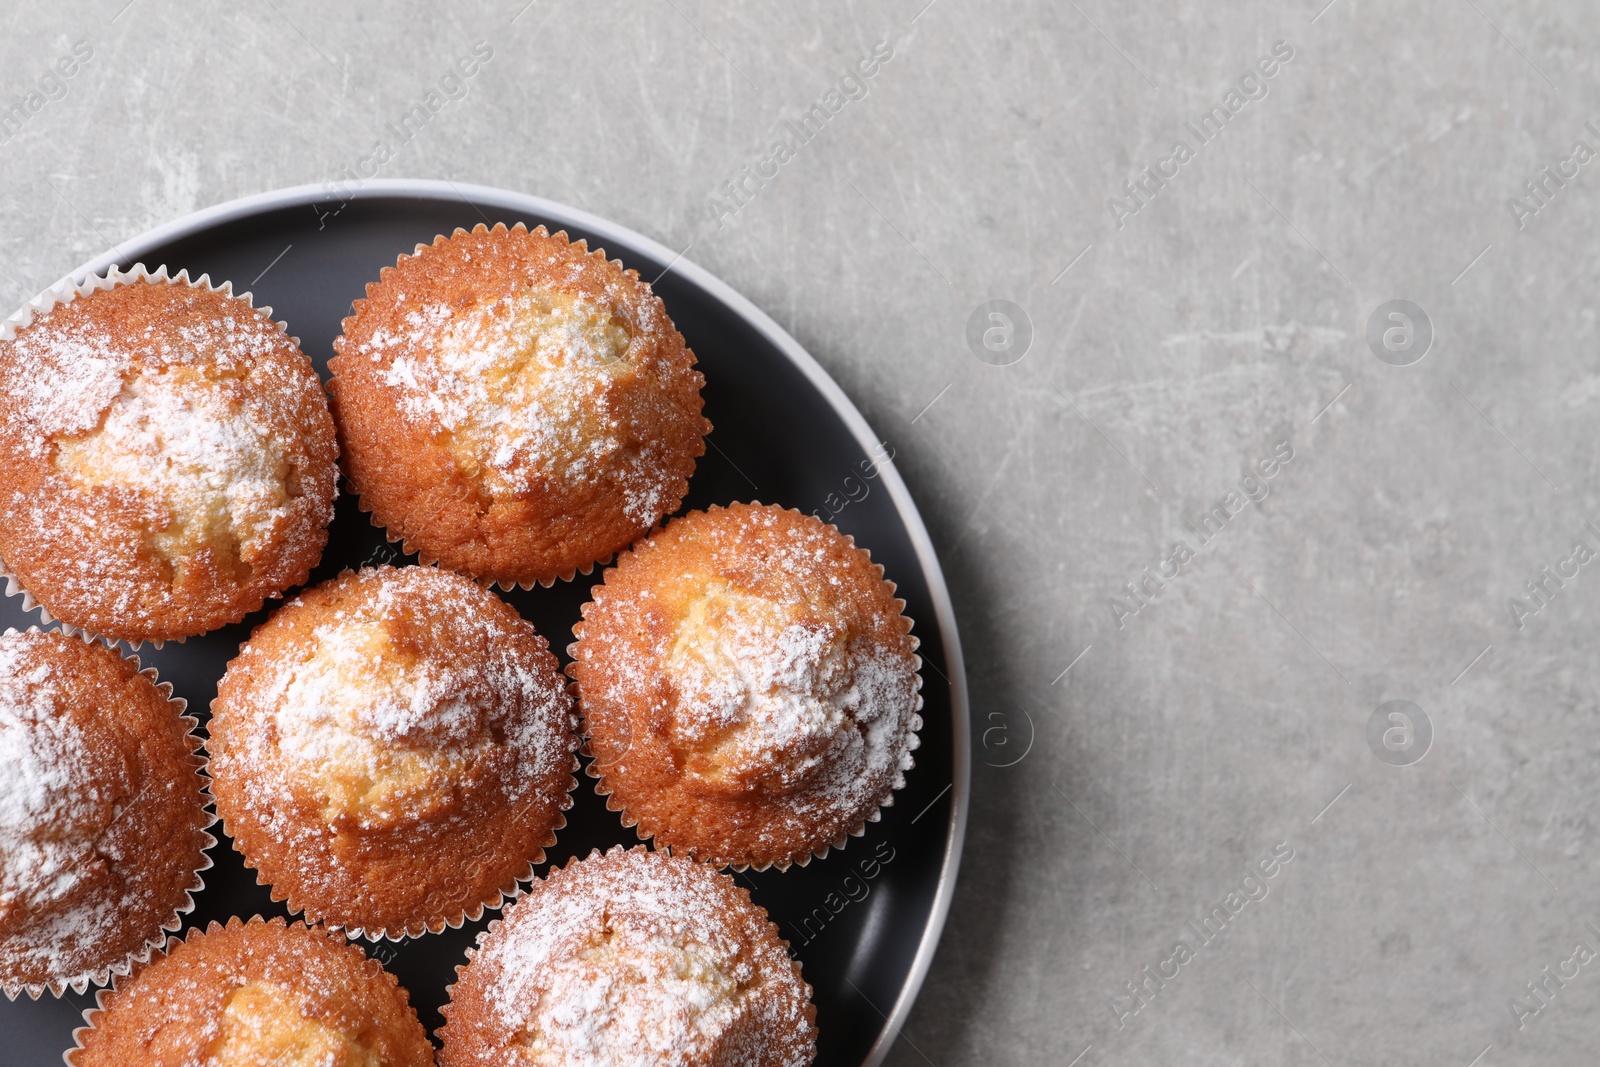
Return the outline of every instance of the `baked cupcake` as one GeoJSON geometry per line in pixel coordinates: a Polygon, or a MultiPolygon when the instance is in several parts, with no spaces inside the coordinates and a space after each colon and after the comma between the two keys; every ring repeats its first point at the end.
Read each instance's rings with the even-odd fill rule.
{"type": "Polygon", "coordinates": [[[739,504],[681,516],[622,555],[585,605],[569,670],[577,685],[592,774],[608,802],[642,837],[719,866],[786,867],[859,835],[903,783],[921,724],[917,645],[891,583],[852,540],[814,518],[772,506],[739,504]]]}
{"type": "Polygon", "coordinates": [[[0,560],[50,616],[99,636],[128,641],[179,639],[232,623],[306,579],[325,545],[338,474],[333,426],[319,378],[284,326],[224,285],[147,273],[142,266],[42,298],[0,328],[0,560]]]}
{"type": "Polygon", "coordinates": [[[204,933],[192,929],[186,940],[171,939],[165,952],[100,997],[100,1008],[87,1013],[89,1026],[76,1031],[78,1045],[64,1057],[72,1067],[195,1067],[199,1065],[259,1067],[432,1067],[435,1053],[405,991],[389,973],[357,947],[323,931],[256,917],[247,923],[233,917],[224,928],[213,921],[204,933]]]}
{"type": "Polygon", "coordinates": [[[105,646],[53,631],[0,634],[0,986],[9,997],[84,989],[123,973],[180,925],[202,883],[198,873],[211,865],[203,851],[212,845],[192,718],[183,716],[184,702],[170,698],[171,687],[105,646]]]}
{"type": "Polygon", "coordinates": [[[420,558],[504,586],[552,583],[609,558],[679,506],[711,425],[701,416],[701,375],[661,302],[636,273],[542,226],[530,232],[521,225],[456,231],[383,270],[344,322],[329,383],[349,481],[373,519],[420,558]]]}
{"type": "Polygon", "coordinates": [[[374,939],[440,931],[497,906],[527,877],[565,820],[577,764],[572,700],[545,640],[505,602],[464,577],[429,567],[380,567],[342,575],[301,594],[260,625],[227,668],[212,706],[209,747],[216,809],[235,845],[277,898],[312,920],[374,939]]]}
{"type": "Polygon", "coordinates": [[[549,873],[481,935],[443,1010],[441,1067],[496,1067],[513,1062],[545,1067],[624,1063],[641,1067],[802,1067],[815,1059],[815,1011],[808,986],[766,914],[731,877],[679,856],[616,847],[549,873]]]}

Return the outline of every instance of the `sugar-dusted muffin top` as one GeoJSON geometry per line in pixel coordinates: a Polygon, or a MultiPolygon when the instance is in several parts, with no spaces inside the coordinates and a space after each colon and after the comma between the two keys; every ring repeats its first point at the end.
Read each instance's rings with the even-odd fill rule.
{"type": "Polygon", "coordinates": [[[921,723],[916,641],[882,569],[840,532],[810,516],[772,506],[738,504],[680,516],[621,556],[584,609],[571,665],[599,788],[642,836],[718,865],[785,866],[859,833],[902,784],[921,723]]]}
{"type": "Polygon", "coordinates": [[[211,844],[192,720],[181,715],[182,703],[169,700],[170,690],[105,646],[56,633],[11,631],[0,637],[0,985],[10,995],[102,983],[176,926],[201,883],[196,871],[209,864],[202,852],[211,844]]]}
{"type": "Polygon", "coordinates": [[[450,994],[440,1056],[441,1067],[496,1067],[513,1062],[538,1067],[626,1063],[635,1067],[802,1067],[814,1060],[816,1032],[810,989],[767,916],[730,877],[686,858],[617,847],[552,871],[490,926],[450,994]]]}
{"type": "Polygon", "coordinates": [[[426,561],[509,586],[565,578],[611,556],[679,506],[711,425],[701,416],[703,379],[659,298],[637,276],[579,241],[520,225],[455,231],[384,269],[344,323],[330,385],[349,478],[366,510],[426,561]]]}
{"type": "Polygon", "coordinates": [[[192,929],[186,941],[171,940],[167,950],[104,996],[100,1008],[89,1013],[89,1028],[77,1031],[79,1046],[66,1055],[72,1067],[430,1067],[435,1053],[403,987],[363,950],[321,930],[254,918],[247,923],[233,917],[224,928],[213,921],[204,933],[192,929]]]}
{"type": "Polygon", "coordinates": [[[245,858],[272,887],[273,895],[316,921],[373,936],[435,931],[499,904],[554,840],[574,786],[576,739],[571,697],[545,640],[504,601],[464,577],[432,567],[379,567],[346,574],[300,594],[256,629],[220,682],[210,727],[211,772],[218,813],[245,858]]]}
{"type": "Polygon", "coordinates": [[[51,615],[98,635],[134,641],[182,638],[234,622],[307,577],[323,551],[336,488],[336,441],[322,386],[309,360],[271,317],[224,290],[141,275],[54,306],[0,342],[0,558],[51,615]]]}

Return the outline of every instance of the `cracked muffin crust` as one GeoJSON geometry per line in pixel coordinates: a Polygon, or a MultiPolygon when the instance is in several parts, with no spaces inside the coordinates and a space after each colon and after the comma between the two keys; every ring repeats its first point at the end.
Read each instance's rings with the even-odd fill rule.
{"type": "Polygon", "coordinates": [[[622,555],[584,607],[569,672],[576,681],[592,774],[611,807],[643,837],[719,866],[788,866],[857,837],[903,783],[921,724],[917,647],[900,599],[864,550],[816,518],[773,506],[739,504],[678,517],[622,555]]]}
{"type": "Polygon", "coordinates": [[[484,933],[450,993],[441,1040],[440,1067],[496,1067],[513,1062],[538,1067],[605,1063],[655,1067],[802,1067],[815,1059],[815,1013],[810,988],[767,915],[732,878],[691,860],[660,852],[614,847],[550,872],[484,933]]]}
{"type": "Polygon", "coordinates": [[[180,639],[232,623],[306,579],[325,546],[336,486],[336,441],[324,391],[311,363],[280,325],[223,286],[146,274],[141,268],[41,312],[0,342],[0,559],[50,615],[92,634],[129,641],[180,639]]]}
{"type": "Polygon", "coordinates": [[[679,506],[711,425],[701,416],[703,378],[659,298],[631,271],[561,234],[519,225],[443,235],[383,270],[347,319],[330,363],[333,404],[350,482],[374,520],[423,559],[503,586],[550,584],[607,559],[679,506]]]}
{"type": "Polygon", "coordinates": [[[498,906],[527,877],[564,824],[577,765],[572,698],[545,640],[503,600],[464,577],[429,566],[350,571],[299,595],[256,629],[219,684],[210,727],[212,793],[228,834],[275,896],[312,920],[372,938],[436,932],[498,906]]]}
{"type": "Polygon", "coordinates": [[[407,994],[394,977],[357,947],[319,929],[256,917],[246,923],[235,917],[224,926],[212,922],[204,933],[191,929],[186,940],[172,939],[164,952],[103,996],[100,1007],[88,1013],[89,1026],[77,1031],[78,1046],[65,1056],[70,1067],[234,1067],[312,1067],[433,1067],[434,1052],[407,994]]]}

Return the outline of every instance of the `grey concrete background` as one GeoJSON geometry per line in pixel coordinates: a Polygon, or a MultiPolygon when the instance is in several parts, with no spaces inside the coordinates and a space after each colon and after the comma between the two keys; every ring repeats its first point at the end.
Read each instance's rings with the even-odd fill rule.
{"type": "Polygon", "coordinates": [[[501,185],[572,203],[683,249],[780,320],[834,374],[893,448],[941,550],[965,634],[978,755],[968,847],[949,930],[892,1063],[1547,1065],[1592,1062],[1600,1018],[1600,964],[1563,963],[1600,948],[1596,631],[1600,570],[1573,557],[1577,540],[1600,550],[1600,457],[1595,165],[1561,186],[1543,178],[1600,128],[1600,10],[1584,0],[1328,0],[759,4],[406,3],[361,12],[298,0],[235,7],[102,1],[8,6],[0,14],[0,85],[8,104],[38,90],[41,104],[0,147],[0,302],[10,306],[116,241],[205,205],[274,187],[333,179],[393,141],[380,173],[501,185]],[[712,202],[881,41],[894,53],[736,213],[712,202]],[[1010,367],[981,362],[965,342],[969,313],[996,297],[1016,302],[1032,321],[1032,347],[1010,367]],[[1365,338],[1374,309],[1399,297],[1421,306],[1435,334],[1425,358],[1402,368],[1378,360],[1365,338]],[[1405,767],[1379,762],[1366,730],[1380,703],[1414,701],[1435,734],[1425,759],[1405,767]],[[1294,57],[1258,86],[1211,142],[1186,129],[1282,40],[1294,57]],[[481,40],[494,55],[404,144],[389,130],[481,40]],[[1193,155],[1142,207],[1122,190],[1183,140],[1193,155]],[[1282,442],[1293,452],[1256,503],[1228,493],[1282,442]],[[1141,606],[1123,586],[1161,568],[1181,539],[1196,553],[1141,606]],[[1205,545],[1185,524],[1220,502],[1229,520],[1205,545]],[[59,86],[46,75],[81,40],[93,56],[59,86]],[[1219,905],[1229,921],[1209,944],[1192,927],[1219,905]],[[1269,878],[1245,879],[1273,849],[1294,855],[1269,878]]]}

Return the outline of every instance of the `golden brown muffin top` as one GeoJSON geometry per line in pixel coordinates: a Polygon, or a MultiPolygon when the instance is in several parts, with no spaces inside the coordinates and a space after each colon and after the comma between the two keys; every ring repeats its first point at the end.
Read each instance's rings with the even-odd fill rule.
{"type": "Polygon", "coordinates": [[[716,865],[787,865],[857,834],[902,783],[920,727],[916,643],[882,569],[840,532],[810,516],[772,506],[737,504],[681,516],[625,553],[596,588],[577,628],[572,667],[598,786],[642,835],[716,865]]]}
{"type": "Polygon", "coordinates": [[[58,633],[10,631],[0,637],[0,984],[11,994],[99,983],[175,926],[201,883],[196,871],[209,864],[202,851],[212,843],[203,802],[198,743],[169,688],[108,648],[58,633]]]}
{"type": "Polygon", "coordinates": [[[0,557],[53,616],[98,635],[134,641],[181,638],[234,622],[307,577],[322,552],[336,488],[336,442],[322,387],[309,361],[279,324],[241,298],[200,285],[141,275],[54,306],[0,342],[0,557]]]}
{"type": "Polygon", "coordinates": [[[550,872],[480,937],[479,946],[450,991],[440,1057],[442,1067],[496,1067],[515,1062],[537,1067],[606,1063],[692,1067],[739,1064],[743,1067],[802,1067],[814,1060],[816,1029],[810,989],[767,916],[731,878],[693,861],[659,852],[615,848],[550,872]]]}
{"type": "Polygon", "coordinates": [[[78,1031],[79,1047],[68,1054],[68,1063],[81,1067],[432,1067],[435,1053],[405,991],[388,972],[359,949],[321,930],[254,918],[247,923],[233,917],[224,928],[213,922],[205,932],[191,930],[186,941],[171,940],[166,951],[103,997],[101,1009],[89,1013],[90,1028],[78,1031]]]}
{"type": "Polygon", "coordinates": [[[381,567],[346,573],[301,594],[258,627],[221,680],[210,727],[211,772],[218,811],[235,843],[281,898],[319,922],[376,935],[435,930],[501,902],[562,826],[577,763],[572,698],[544,639],[504,601],[462,576],[430,567],[381,567]]]}
{"type": "Polygon", "coordinates": [[[384,269],[343,325],[330,386],[350,480],[376,519],[423,557],[476,577],[512,585],[567,578],[624,547],[680,504],[711,425],[701,416],[703,379],[659,298],[631,271],[565,236],[517,226],[455,231],[384,269]]]}

